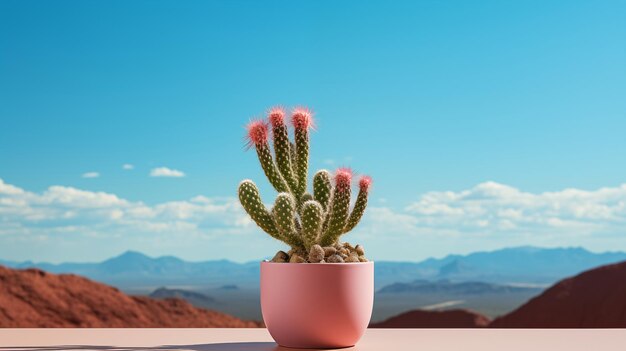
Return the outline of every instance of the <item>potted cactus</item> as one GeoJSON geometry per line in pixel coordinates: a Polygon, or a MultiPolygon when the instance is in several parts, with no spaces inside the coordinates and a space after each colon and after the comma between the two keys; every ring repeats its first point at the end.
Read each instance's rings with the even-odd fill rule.
{"type": "Polygon", "coordinates": [[[239,184],[239,198],[242,205],[255,223],[270,236],[285,243],[291,248],[287,251],[278,251],[272,260],[261,262],[261,304],[264,322],[273,338],[282,346],[302,348],[324,348],[352,346],[359,340],[369,323],[373,302],[373,264],[364,255],[364,247],[340,241],[341,236],[355,228],[364,213],[372,178],[363,175],[358,182],[358,194],[351,209],[352,172],[346,168],[337,169],[332,176],[328,170],[319,170],[312,179],[312,193],[308,190],[309,132],[314,126],[312,114],[307,108],[295,108],[291,114],[294,142],[290,142],[288,125],[283,108],[273,108],[268,113],[268,119],[250,121],[247,127],[248,147],[256,150],[262,168],[270,183],[279,192],[271,210],[266,207],[254,182],[246,179],[239,184]],[[269,143],[270,138],[273,143],[273,153],[269,143]]]}

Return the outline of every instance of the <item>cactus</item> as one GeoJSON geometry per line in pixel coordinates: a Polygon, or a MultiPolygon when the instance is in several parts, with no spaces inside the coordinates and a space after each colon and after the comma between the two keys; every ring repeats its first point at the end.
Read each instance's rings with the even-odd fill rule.
{"type": "Polygon", "coordinates": [[[367,262],[362,246],[353,247],[347,243],[339,244],[340,237],[354,229],[361,219],[367,205],[371,178],[366,176],[361,177],[359,181],[359,190],[354,207],[350,209],[352,174],[351,170],[343,168],[338,169],[333,176],[326,170],[321,170],[314,174],[312,185],[312,193],[307,193],[307,188],[310,142],[309,132],[314,128],[313,114],[308,108],[297,108],[292,111],[290,120],[294,135],[294,141],[290,141],[289,132],[284,109],[279,107],[269,110],[267,120],[253,120],[247,126],[247,148],[254,147],[263,170],[271,185],[279,192],[271,210],[267,208],[262,201],[257,186],[250,180],[243,180],[239,186],[239,199],[244,209],[258,226],[272,237],[285,243],[291,247],[290,252],[279,251],[271,262],[310,263],[320,263],[367,262]],[[273,142],[273,154],[269,144],[270,134],[273,142]]]}

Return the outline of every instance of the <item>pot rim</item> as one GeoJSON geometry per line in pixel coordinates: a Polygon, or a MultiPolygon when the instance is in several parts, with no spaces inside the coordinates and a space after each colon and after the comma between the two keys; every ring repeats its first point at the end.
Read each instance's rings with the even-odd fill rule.
{"type": "Polygon", "coordinates": [[[287,264],[290,265],[300,265],[304,266],[311,265],[344,265],[348,266],[353,265],[363,265],[374,264],[374,261],[362,262],[352,262],[334,263],[330,263],[326,262],[322,263],[300,263],[280,262],[263,261],[259,262],[262,264],[283,265],[287,264]]]}

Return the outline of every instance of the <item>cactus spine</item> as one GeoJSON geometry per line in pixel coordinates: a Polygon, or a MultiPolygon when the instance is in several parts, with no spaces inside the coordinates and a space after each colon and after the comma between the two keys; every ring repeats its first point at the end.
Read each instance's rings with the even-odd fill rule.
{"type": "Polygon", "coordinates": [[[291,248],[290,253],[280,252],[273,259],[277,262],[307,262],[306,257],[311,262],[366,262],[361,246],[358,253],[350,244],[339,244],[340,236],[354,229],[362,217],[367,204],[367,200],[371,179],[363,176],[359,182],[359,191],[354,208],[350,210],[352,172],[344,168],[336,171],[333,179],[328,171],[320,170],[313,177],[313,194],[307,192],[307,185],[309,154],[309,132],[313,127],[313,115],[306,107],[293,110],[291,118],[295,142],[289,141],[289,130],[285,120],[285,112],[281,107],[269,110],[268,120],[255,120],[248,124],[247,131],[248,147],[254,147],[263,170],[269,181],[279,193],[271,210],[267,209],[263,203],[256,185],[250,180],[241,181],[239,188],[239,198],[243,207],[257,225],[271,236],[288,244],[291,248]],[[274,156],[268,142],[270,135],[270,124],[274,156]]]}

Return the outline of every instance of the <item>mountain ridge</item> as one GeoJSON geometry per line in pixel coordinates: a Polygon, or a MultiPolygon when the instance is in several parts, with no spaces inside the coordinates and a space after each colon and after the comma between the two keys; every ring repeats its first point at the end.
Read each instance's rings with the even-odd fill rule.
{"type": "Polygon", "coordinates": [[[489,326],[496,328],[626,328],[626,261],[618,263],[601,266],[562,280],[508,314],[495,319],[489,326]]]}
{"type": "MultiPolygon", "coordinates": [[[[522,246],[489,251],[481,251],[463,255],[453,254],[440,258],[429,258],[418,262],[402,261],[377,261],[375,265],[377,288],[397,282],[410,282],[416,279],[462,281],[477,281],[502,284],[551,284],[563,278],[596,266],[626,260],[626,252],[612,252],[595,253],[580,247],[558,248],[545,248],[530,246],[522,246]]],[[[26,261],[22,262],[0,261],[0,263],[13,268],[37,268],[54,273],[73,273],[120,287],[141,285],[170,286],[196,284],[215,286],[230,284],[241,286],[257,287],[259,276],[259,261],[239,263],[224,259],[192,262],[183,260],[174,256],[162,256],[154,258],[137,251],[130,250],[101,262],[81,263],[71,262],[54,264],[43,262],[26,261]]]]}
{"type": "Polygon", "coordinates": [[[471,328],[487,327],[492,328],[626,328],[626,261],[595,267],[573,276],[561,280],[514,310],[491,320],[480,313],[468,309],[411,310],[394,315],[378,322],[371,323],[369,327],[380,328],[412,328],[431,327],[452,328],[456,327],[471,328]]]}

